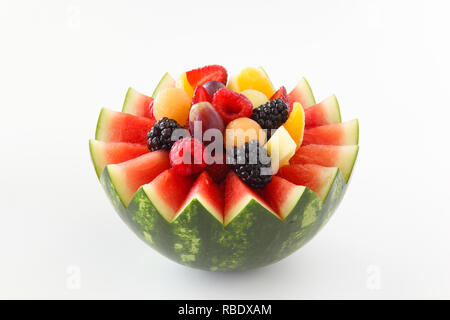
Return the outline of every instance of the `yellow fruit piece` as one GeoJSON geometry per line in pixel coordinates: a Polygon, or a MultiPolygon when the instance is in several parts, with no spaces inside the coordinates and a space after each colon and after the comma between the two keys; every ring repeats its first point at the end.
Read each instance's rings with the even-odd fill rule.
{"type": "Polygon", "coordinates": [[[194,90],[188,81],[187,78],[186,71],[179,76],[179,77],[176,82],[176,87],[183,89],[192,99],[194,92],[194,90]]]}
{"type": "Polygon", "coordinates": [[[283,125],[290,135],[296,144],[297,145],[296,149],[300,148],[302,143],[305,125],[305,119],[304,110],[300,103],[294,102],[292,110],[287,121],[283,125]]]}
{"type": "Polygon", "coordinates": [[[232,75],[229,80],[227,85],[227,89],[237,92],[239,92],[239,89],[237,85],[237,75],[232,75]]]}
{"type": "Polygon", "coordinates": [[[164,117],[175,120],[179,124],[182,126],[186,125],[189,115],[190,108],[192,99],[183,89],[179,88],[168,88],[164,89],[158,93],[154,101],[153,108],[153,112],[156,120],[160,120],[164,117]]]}
{"type": "Polygon", "coordinates": [[[246,142],[253,140],[258,140],[261,146],[265,143],[266,137],[265,133],[257,122],[249,118],[243,117],[229,122],[226,128],[225,135],[225,142],[226,150],[234,146],[240,146],[246,142]]]}
{"type": "Polygon", "coordinates": [[[240,93],[244,95],[252,102],[253,105],[253,108],[256,108],[268,102],[266,95],[256,90],[252,89],[248,89],[243,91],[240,93]]]}
{"type": "Polygon", "coordinates": [[[248,89],[253,89],[261,92],[266,95],[269,100],[275,92],[274,88],[269,78],[264,70],[260,68],[247,67],[241,71],[238,75],[231,78],[228,85],[229,89],[237,92],[241,92],[248,89]]]}
{"type": "Polygon", "coordinates": [[[268,154],[271,158],[272,171],[275,175],[281,167],[288,164],[290,159],[295,153],[297,145],[291,137],[287,130],[281,125],[271,137],[264,147],[267,149],[268,154]]]}

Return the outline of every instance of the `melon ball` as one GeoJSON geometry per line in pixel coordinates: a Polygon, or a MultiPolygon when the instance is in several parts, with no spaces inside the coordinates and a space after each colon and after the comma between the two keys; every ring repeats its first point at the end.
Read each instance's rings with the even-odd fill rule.
{"type": "Polygon", "coordinates": [[[225,133],[225,145],[227,149],[235,146],[239,147],[246,142],[253,140],[258,140],[261,146],[263,146],[266,139],[266,135],[259,124],[255,121],[249,118],[243,117],[229,122],[226,128],[225,133]]]}
{"type": "Polygon", "coordinates": [[[156,120],[159,120],[165,117],[175,120],[180,126],[185,126],[188,120],[191,103],[191,98],[183,89],[179,88],[167,88],[158,93],[154,101],[153,108],[153,112],[156,120]]]}

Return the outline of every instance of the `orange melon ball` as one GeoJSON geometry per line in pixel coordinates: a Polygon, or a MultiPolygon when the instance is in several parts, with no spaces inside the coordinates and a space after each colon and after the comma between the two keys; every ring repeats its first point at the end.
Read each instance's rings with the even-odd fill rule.
{"type": "Polygon", "coordinates": [[[185,126],[188,120],[191,103],[191,98],[183,89],[179,88],[167,88],[158,93],[154,101],[153,108],[153,112],[157,121],[165,117],[172,119],[182,126],[185,126]]]}
{"type": "Polygon", "coordinates": [[[266,139],[266,135],[258,123],[250,118],[242,117],[229,122],[226,128],[225,133],[225,145],[227,149],[235,146],[239,147],[246,142],[253,140],[258,140],[261,146],[263,146],[266,139]]]}

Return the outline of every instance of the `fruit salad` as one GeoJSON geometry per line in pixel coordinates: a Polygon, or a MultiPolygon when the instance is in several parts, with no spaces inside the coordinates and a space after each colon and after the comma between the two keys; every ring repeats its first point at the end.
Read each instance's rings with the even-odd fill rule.
{"type": "Polygon", "coordinates": [[[317,103],[308,82],[303,77],[288,94],[287,84],[275,87],[264,69],[260,67],[248,67],[230,76],[222,65],[210,65],[181,73],[174,79],[168,72],[164,75],[151,96],[129,89],[121,112],[105,109],[101,111],[94,140],[90,140],[90,151],[97,175],[120,216],[144,241],[171,259],[186,265],[215,271],[241,270],[261,266],[278,261],[302,246],[323,227],[341,200],[348,183],[359,150],[358,143],[359,129],[357,120],[342,122],[338,103],[334,94],[317,103]]]}

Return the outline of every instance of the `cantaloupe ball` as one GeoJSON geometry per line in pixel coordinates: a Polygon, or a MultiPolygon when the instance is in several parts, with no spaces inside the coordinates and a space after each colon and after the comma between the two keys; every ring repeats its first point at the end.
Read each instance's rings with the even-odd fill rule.
{"type": "Polygon", "coordinates": [[[167,88],[158,93],[154,101],[153,108],[153,112],[157,121],[165,117],[175,120],[180,126],[185,126],[188,120],[191,103],[191,98],[183,89],[179,88],[167,88]]]}
{"type": "Polygon", "coordinates": [[[239,147],[246,142],[250,142],[252,140],[258,140],[261,146],[263,146],[266,139],[266,135],[258,123],[250,118],[242,117],[229,122],[226,128],[225,133],[225,145],[227,149],[235,146],[239,147]]]}
{"type": "Polygon", "coordinates": [[[244,95],[252,102],[253,105],[253,108],[256,108],[268,102],[266,95],[259,91],[252,89],[248,89],[243,91],[240,93],[244,95]]]}

